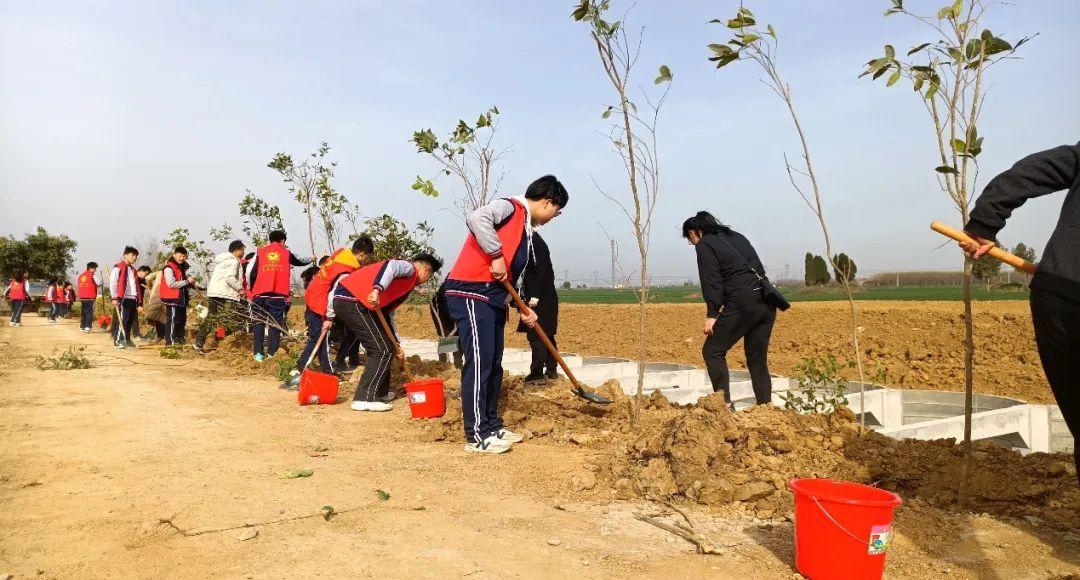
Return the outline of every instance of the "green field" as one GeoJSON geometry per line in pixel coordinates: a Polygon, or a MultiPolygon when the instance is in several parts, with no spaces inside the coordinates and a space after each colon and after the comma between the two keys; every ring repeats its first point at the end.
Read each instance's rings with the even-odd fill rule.
{"type": "MultiPolygon", "coordinates": [[[[883,301],[958,301],[962,299],[962,289],[958,287],[878,287],[858,290],[856,300],[883,301]]],[[[633,291],[626,289],[595,288],[587,289],[559,290],[560,302],[572,304],[620,304],[635,303],[637,299],[633,291]]],[[[702,301],[700,290],[697,286],[655,287],[650,293],[650,303],[698,303],[702,301]]],[[[846,300],[846,296],[840,287],[810,290],[794,287],[780,288],[791,302],[846,300]]],[[[984,286],[973,290],[973,298],[980,301],[995,300],[1028,300],[1028,291],[994,290],[988,292],[984,286]]]]}

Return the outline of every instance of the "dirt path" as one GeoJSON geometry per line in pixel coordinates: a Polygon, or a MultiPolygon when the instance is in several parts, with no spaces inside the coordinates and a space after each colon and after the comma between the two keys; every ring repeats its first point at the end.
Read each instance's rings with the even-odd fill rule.
{"type": "MultiPolygon", "coordinates": [[[[224,378],[215,362],[162,360],[154,350],[114,351],[101,334],[81,335],[70,321],[51,326],[38,317],[26,317],[22,329],[0,328],[0,438],[0,572],[23,578],[143,577],[224,578],[335,577],[426,578],[566,577],[791,578],[791,523],[713,518],[694,509],[691,513],[711,538],[736,545],[721,556],[698,556],[690,545],[633,518],[635,510],[654,509],[639,502],[575,501],[568,481],[591,454],[571,445],[525,443],[501,458],[466,455],[458,443],[420,443],[403,407],[383,415],[359,414],[342,405],[304,408],[266,379],[224,378]],[[85,343],[96,369],[42,372],[32,367],[33,356],[85,343]],[[240,540],[251,528],[184,537],[160,519],[192,532],[316,514],[327,504],[341,514],[326,522],[320,517],[256,526],[257,538],[240,540]],[[296,468],[313,468],[313,477],[288,480],[280,476],[296,468]],[[381,502],[377,490],[389,492],[389,499],[381,502]]],[[[954,514],[912,506],[898,513],[898,538],[889,558],[889,575],[896,578],[946,574],[958,577],[1042,578],[1080,572],[1076,534],[1052,532],[1028,523],[954,514]]]]}

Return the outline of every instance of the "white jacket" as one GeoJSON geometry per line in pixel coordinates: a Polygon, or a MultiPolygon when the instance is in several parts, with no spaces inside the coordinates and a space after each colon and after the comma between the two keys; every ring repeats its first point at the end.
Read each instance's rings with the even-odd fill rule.
{"type": "Polygon", "coordinates": [[[226,252],[215,256],[213,268],[208,285],[206,295],[210,297],[239,301],[243,292],[241,263],[239,259],[231,253],[226,252]]]}

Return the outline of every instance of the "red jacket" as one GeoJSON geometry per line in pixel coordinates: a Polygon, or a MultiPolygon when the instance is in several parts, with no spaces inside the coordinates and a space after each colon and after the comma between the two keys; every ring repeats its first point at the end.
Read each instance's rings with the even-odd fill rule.
{"type": "Polygon", "coordinates": [[[12,280],[10,285],[9,296],[11,300],[27,300],[28,298],[25,288],[25,282],[19,282],[15,280],[12,280]]]}
{"type": "Polygon", "coordinates": [[[339,277],[353,272],[360,267],[354,254],[345,248],[341,248],[335,252],[312,279],[305,292],[305,301],[308,309],[324,318],[326,317],[329,295],[334,283],[339,277]]]}
{"type": "MultiPolygon", "coordinates": [[[[369,309],[375,310],[369,300],[370,295],[382,273],[387,261],[383,260],[360,269],[340,280],[339,285],[345,288],[361,303],[369,309]]],[[[411,277],[394,279],[389,286],[380,292],[380,308],[385,312],[392,312],[405,300],[418,283],[415,273],[411,277]]]]}
{"type": "Polygon", "coordinates": [[[58,304],[67,304],[67,294],[65,290],[62,285],[56,285],[54,292],[54,302],[58,304]]]}
{"type": "Polygon", "coordinates": [[[258,271],[251,292],[255,296],[272,293],[284,296],[290,296],[291,280],[291,253],[282,243],[271,243],[258,249],[256,258],[258,271]]]}
{"type": "Polygon", "coordinates": [[[89,300],[96,299],[98,292],[98,286],[94,278],[94,273],[87,269],[79,276],[77,281],[78,293],[78,298],[82,300],[89,300]]]}
{"type": "MultiPolygon", "coordinates": [[[[493,259],[500,256],[493,256],[484,251],[477,241],[474,235],[470,233],[467,238],[454,266],[447,279],[465,282],[495,282],[490,270],[493,259]]],[[[506,257],[508,264],[516,255],[525,235],[525,228],[527,216],[527,210],[518,199],[508,198],[514,205],[514,213],[503,223],[498,225],[496,229],[497,234],[502,244],[502,256],[506,257]]],[[[508,272],[509,279],[515,279],[517,273],[508,272]]]]}

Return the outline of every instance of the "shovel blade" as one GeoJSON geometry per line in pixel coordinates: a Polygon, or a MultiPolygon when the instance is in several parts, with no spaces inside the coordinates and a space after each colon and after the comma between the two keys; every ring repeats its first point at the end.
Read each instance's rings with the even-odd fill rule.
{"type": "Polygon", "coordinates": [[[439,339],[437,349],[437,354],[451,354],[459,351],[459,342],[457,337],[450,337],[448,338],[443,338],[439,339]]]}
{"type": "Polygon", "coordinates": [[[593,391],[588,391],[579,386],[575,387],[575,394],[581,398],[591,403],[603,405],[607,405],[612,404],[612,401],[593,391]]]}

